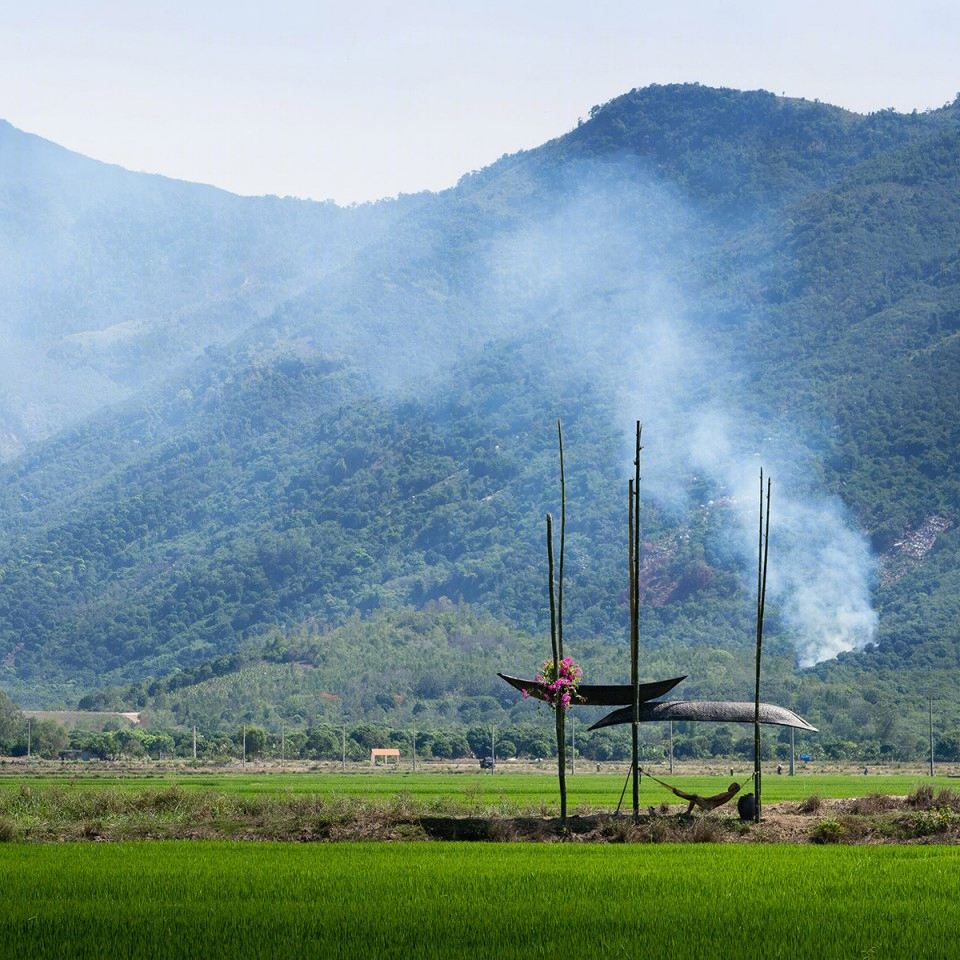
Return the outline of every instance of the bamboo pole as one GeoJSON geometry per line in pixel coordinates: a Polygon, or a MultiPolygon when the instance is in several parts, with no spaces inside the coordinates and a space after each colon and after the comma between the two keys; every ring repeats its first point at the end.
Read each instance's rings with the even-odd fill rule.
{"type": "Polygon", "coordinates": [[[636,424],[635,475],[630,485],[630,507],[629,511],[630,533],[630,570],[631,588],[630,592],[631,630],[630,636],[632,703],[633,710],[631,736],[633,775],[633,814],[635,819],[639,817],[639,796],[640,778],[639,755],[639,593],[640,547],[639,537],[640,485],[641,425],[638,420],[636,424]]]}
{"type": "MultiPolygon", "coordinates": [[[[631,733],[631,759],[630,776],[635,780],[638,767],[638,751],[637,722],[639,706],[637,702],[638,692],[638,660],[636,648],[637,640],[635,629],[637,604],[636,583],[634,576],[635,560],[634,524],[635,496],[633,478],[628,484],[629,503],[628,508],[629,611],[630,623],[630,675],[632,718],[631,733]]],[[[638,813],[639,799],[638,794],[634,803],[634,814],[638,813]]]]}
{"type": "Polygon", "coordinates": [[[673,775],[673,761],[674,757],[673,752],[673,723],[672,719],[669,723],[669,773],[673,775]]]}
{"type": "MultiPolygon", "coordinates": [[[[555,664],[555,676],[559,676],[559,664],[564,659],[563,638],[563,604],[566,512],[565,479],[562,426],[559,417],[557,421],[561,495],[561,514],[560,547],[558,571],[557,628],[557,652],[558,658],[555,664]]],[[[565,706],[561,699],[556,705],[558,757],[561,797],[561,826],[566,827],[566,763],[565,706]]]]}
{"type": "MultiPolygon", "coordinates": [[[[551,617],[551,638],[555,677],[559,675],[559,665],[562,657],[559,645],[559,638],[554,570],[554,561],[552,517],[549,513],[546,515],[550,611],[551,617]]],[[[565,746],[564,741],[564,713],[562,701],[557,700],[554,705],[558,758],[558,773],[560,796],[560,808],[561,826],[565,828],[566,818],[565,746]]]]}
{"type": "Polygon", "coordinates": [[[761,816],[761,740],[759,715],[760,711],[760,690],[762,639],[769,539],[770,501],[771,482],[768,477],[766,510],[764,513],[763,488],[763,474],[761,469],[760,480],[760,513],[758,559],[758,575],[756,649],[755,700],[754,737],[754,780],[755,798],[754,821],[759,824],[761,816]]]}
{"type": "Polygon", "coordinates": [[[552,515],[548,513],[546,517],[546,531],[548,562],[549,598],[550,608],[550,622],[552,653],[556,667],[559,662],[556,597],[554,575],[554,555],[553,542],[552,515]]]}
{"type": "Polygon", "coordinates": [[[760,477],[760,494],[759,501],[760,507],[758,557],[758,576],[756,622],[755,683],[754,747],[754,769],[753,773],[754,787],[754,822],[760,822],[760,770],[761,748],[759,715],[760,689],[761,624],[760,617],[760,596],[762,588],[762,545],[763,523],[763,474],[761,468],[760,477]]]}
{"type": "Polygon", "coordinates": [[[563,605],[564,583],[565,534],[566,518],[565,489],[565,477],[562,428],[560,418],[557,421],[561,495],[561,520],[558,574],[557,623],[557,646],[560,660],[563,660],[563,605]]]}
{"type": "Polygon", "coordinates": [[[576,775],[576,740],[575,731],[576,727],[575,722],[575,715],[571,715],[571,775],[576,775]]]}

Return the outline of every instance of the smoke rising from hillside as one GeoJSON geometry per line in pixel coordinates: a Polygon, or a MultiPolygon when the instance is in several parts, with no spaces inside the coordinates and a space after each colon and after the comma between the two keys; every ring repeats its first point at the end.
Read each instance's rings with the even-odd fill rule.
{"type": "Polygon", "coordinates": [[[625,461],[632,460],[632,424],[637,417],[644,422],[643,493],[682,511],[702,508],[686,501],[686,491],[694,478],[732,508],[723,528],[748,577],[756,574],[759,506],[757,502],[760,467],[773,478],[767,612],[780,614],[785,631],[793,636],[800,666],[808,666],[865,645],[874,638],[877,620],[869,592],[875,566],[865,537],[855,529],[841,502],[813,488],[802,425],[769,422],[751,400],[751,365],[727,345],[736,342],[699,305],[715,293],[697,245],[698,225],[690,212],[663,188],[614,175],[607,169],[603,176],[588,177],[576,198],[553,216],[509,237],[499,247],[492,263],[494,315],[510,317],[514,333],[524,326],[543,338],[545,357],[562,358],[568,369],[612,387],[621,421],[630,435],[625,461]]]}
{"type": "MultiPolygon", "coordinates": [[[[737,418],[725,417],[722,422],[712,411],[705,411],[704,428],[698,432],[701,442],[708,437],[708,456],[699,455],[704,447],[695,445],[679,458],[677,470],[689,465],[725,495],[731,519],[724,525],[748,575],[756,575],[760,517],[760,469],[764,470],[763,498],[766,503],[767,481],[771,481],[769,562],[767,588],[768,614],[778,610],[786,632],[793,637],[799,665],[806,668],[845,651],[860,649],[874,639],[878,620],[869,595],[876,565],[865,537],[856,530],[841,501],[812,488],[803,478],[811,473],[803,457],[804,446],[791,425],[774,425],[775,436],[757,445],[759,449],[751,453],[746,438],[736,434],[737,418]]],[[[652,460],[660,450],[650,450],[652,460]]]]}

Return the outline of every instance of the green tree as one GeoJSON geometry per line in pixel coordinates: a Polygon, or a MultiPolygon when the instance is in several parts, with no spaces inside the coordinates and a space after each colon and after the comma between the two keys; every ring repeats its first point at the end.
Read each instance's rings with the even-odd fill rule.
{"type": "MultiPolygon", "coordinates": [[[[262,728],[249,726],[245,728],[245,754],[248,759],[260,756],[265,752],[267,740],[266,733],[262,728]]],[[[237,743],[240,748],[244,750],[244,727],[237,733],[237,743]]]]}
{"type": "Polygon", "coordinates": [[[18,733],[23,720],[21,711],[10,697],[0,690],[0,750],[8,751],[18,733]]]}
{"type": "MultiPolygon", "coordinates": [[[[69,733],[65,727],[53,719],[31,720],[29,734],[29,747],[32,755],[42,757],[46,759],[55,759],[69,746],[69,733]]],[[[28,732],[24,723],[16,747],[16,752],[23,756],[27,753],[28,745],[28,732]]]]}

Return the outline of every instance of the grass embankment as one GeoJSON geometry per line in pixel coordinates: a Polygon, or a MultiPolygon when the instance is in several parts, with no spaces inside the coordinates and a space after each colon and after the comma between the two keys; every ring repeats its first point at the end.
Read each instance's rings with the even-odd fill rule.
{"type": "MultiPolygon", "coordinates": [[[[444,790],[429,778],[336,778],[337,784],[322,783],[322,778],[311,778],[313,789],[285,789],[271,778],[222,778],[184,783],[76,781],[53,784],[44,781],[9,783],[0,792],[0,841],[26,841],[181,839],[229,839],[318,841],[453,839],[490,840],[544,840],[575,839],[602,842],[738,841],[745,842],[899,842],[927,838],[943,842],[960,841],[960,794],[914,781],[914,792],[905,799],[873,794],[853,799],[821,799],[831,794],[829,780],[801,801],[767,799],[760,827],[741,823],[732,804],[706,817],[682,818],[664,815],[680,811],[673,796],[660,788],[636,825],[629,816],[613,817],[613,803],[572,802],[567,834],[560,831],[554,792],[546,793],[547,784],[527,783],[528,778],[459,777],[456,790],[444,790]],[[336,789],[352,786],[353,794],[336,789]]],[[[686,785],[703,793],[716,792],[718,783],[690,778],[686,785]]]]}
{"type": "Polygon", "coordinates": [[[61,845],[0,847],[4,894],[0,901],[0,956],[33,958],[92,956],[105,960],[168,958],[263,958],[303,956],[404,958],[535,958],[570,954],[695,960],[738,955],[805,958],[892,957],[932,958],[950,956],[960,938],[960,848],[859,848],[703,846],[614,847],[433,844],[296,846],[269,844],[61,845]]]}

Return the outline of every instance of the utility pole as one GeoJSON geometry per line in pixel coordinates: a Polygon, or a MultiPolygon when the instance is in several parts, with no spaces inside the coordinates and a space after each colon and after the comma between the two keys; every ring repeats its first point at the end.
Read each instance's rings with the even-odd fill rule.
{"type": "Polygon", "coordinates": [[[416,742],[416,729],[414,726],[412,736],[412,748],[413,768],[413,772],[416,773],[417,769],[416,742]]]}
{"type": "Polygon", "coordinates": [[[193,759],[196,760],[197,758],[197,733],[196,726],[194,723],[193,730],[193,759]]]}
{"type": "Polygon", "coordinates": [[[31,757],[32,749],[32,718],[28,717],[28,759],[32,758],[31,757]]]}
{"type": "Polygon", "coordinates": [[[789,774],[792,777],[795,773],[795,730],[792,726],[790,730],[791,752],[789,774]]]}
{"type": "Polygon", "coordinates": [[[496,769],[495,736],[496,738],[496,727],[494,724],[491,728],[491,759],[492,765],[491,769],[496,769]]]}
{"type": "Polygon", "coordinates": [[[246,763],[246,738],[245,723],[242,726],[242,761],[244,767],[246,763]]]}
{"type": "Polygon", "coordinates": [[[673,775],[673,761],[674,757],[673,746],[673,722],[671,719],[669,722],[669,773],[673,775]]]}

